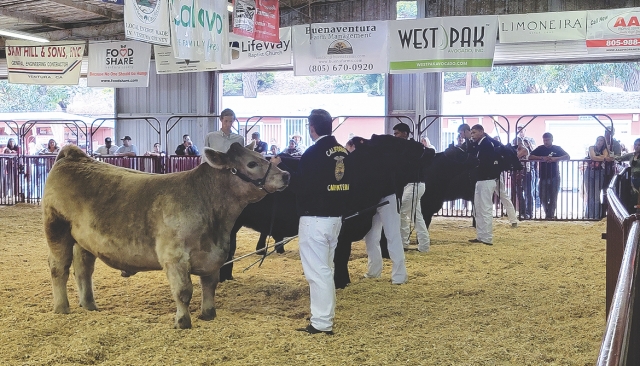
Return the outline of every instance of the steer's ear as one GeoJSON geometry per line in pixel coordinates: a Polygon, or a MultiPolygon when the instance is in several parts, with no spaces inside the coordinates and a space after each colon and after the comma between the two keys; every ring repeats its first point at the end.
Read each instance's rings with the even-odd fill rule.
{"type": "Polygon", "coordinates": [[[226,154],[207,147],[204,147],[204,154],[206,162],[213,167],[219,169],[225,169],[229,167],[229,158],[226,154]]]}
{"type": "Polygon", "coordinates": [[[255,149],[255,140],[251,140],[253,141],[249,144],[244,147],[252,151],[255,149]]]}

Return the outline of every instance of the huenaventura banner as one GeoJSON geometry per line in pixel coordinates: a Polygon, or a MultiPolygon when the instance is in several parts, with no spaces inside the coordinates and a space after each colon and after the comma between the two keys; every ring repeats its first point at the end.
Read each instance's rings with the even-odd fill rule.
{"type": "Polygon", "coordinates": [[[173,56],[173,51],[172,47],[167,47],[154,45],[154,49],[156,72],[158,74],[186,73],[190,72],[213,71],[218,70],[222,67],[219,63],[213,62],[193,60],[178,59],[173,56]]]}
{"type": "Polygon", "coordinates": [[[223,64],[222,69],[228,70],[251,69],[255,69],[292,66],[291,32],[291,27],[280,28],[280,42],[274,43],[255,40],[233,34],[229,34],[229,45],[231,52],[231,60],[230,64],[223,64]]]}
{"type": "Polygon", "coordinates": [[[85,42],[63,41],[58,42],[42,43],[20,40],[8,40],[5,45],[7,63],[8,79],[9,83],[53,85],[77,85],[79,82],[82,60],[85,48],[85,42]]]}
{"type": "Polygon", "coordinates": [[[124,5],[124,15],[125,37],[132,40],[137,40],[154,44],[163,45],[170,45],[171,41],[170,32],[170,25],[168,0],[127,0],[124,5]]]}
{"type": "Polygon", "coordinates": [[[499,21],[499,40],[501,44],[509,43],[552,41],[577,40],[583,40],[586,38],[587,20],[587,11],[571,11],[569,12],[557,12],[501,15],[498,17],[499,21]]]}
{"type": "Polygon", "coordinates": [[[411,20],[389,21],[389,73],[403,73],[454,71],[490,71],[492,67],[497,36],[498,20],[497,16],[470,16],[466,17],[428,18],[411,20]]]}
{"type": "Polygon", "coordinates": [[[294,75],[330,75],[387,73],[387,21],[366,21],[364,22],[330,23],[319,23],[307,25],[300,25],[292,27],[293,58],[294,70],[294,75]]]}
{"type": "Polygon", "coordinates": [[[219,63],[229,63],[228,42],[228,13],[226,1],[190,0],[172,0],[170,5],[171,25],[171,33],[173,52],[175,58],[199,61],[211,61],[219,63]]]}
{"type": "Polygon", "coordinates": [[[151,44],[135,41],[119,41],[117,42],[108,42],[90,43],[88,57],[87,85],[90,87],[112,87],[116,88],[131,87],[148,87],[149,81],[149,70],[151,54],[151,44]]]}
{"type": "Polygon", "coordinates": [[[611,54],[622,53],[640,53],[640,8],[629,8],[625,9],[601,10],[587,11],[587,17],[588,25],[586,43],[588,53],[607,53],[611,54]]]}

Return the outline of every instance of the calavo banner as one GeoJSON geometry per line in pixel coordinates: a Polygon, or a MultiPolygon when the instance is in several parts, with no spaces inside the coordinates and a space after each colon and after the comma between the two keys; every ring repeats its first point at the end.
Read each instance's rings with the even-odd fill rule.
{"type": "Polygon", "coordinates": [[[250,69],[255,69],[276,67],[291,66],[292,62],[291,31],[291,27],[286,27],[279,30],[280,37],[280,41],[276,43],[255,40],[239,36],[232,33],[229,34],[229,46],[231,50],[231,63],[222,65],[222,69],[227,70],[250,69]]]}
{"type": "Polygon", "coordinates": [[[85,42],[69,41],[52,42],[47,44],[21,40],[6,40],[5,48],[7,63],[8,79],[9,83],[54,85],[77,85],[79,82],[82,60],[84,54],[85,42]]]}
{"type": "Polygon", "coordinates": [[[492,67],[497,34],[498,16],[469,16],[463,17],[429,18],[411,20],[389,21],[389,73],[405,73],[451,71],[490,71],[492,67]]]}
{"type": "Polygon", "coordinates": [[[626,9],[600,10],[588,11],[587,16],[588,26],[586,44],[588,53],[640,53],[640,8],[628,8],[626,9]]]}
{"type": "Polygon", "coordinates": [[[211,61],[219,63],[228,63],[228,26],[229,28],[227,5],[227,1],[189,0],[171,0],[170,6],[171,24],[171,35],[174,58],[202,61],[211,61]]]}
{"type": "Polygon", "coordinates": [[[587,15],[586,11],[572,11],[568,12],[557,12],[499,15],[499,38],[501,44],[507,43],[571,40],[582,40],[586,38],[587,21],[586,20],[587,15]]]}

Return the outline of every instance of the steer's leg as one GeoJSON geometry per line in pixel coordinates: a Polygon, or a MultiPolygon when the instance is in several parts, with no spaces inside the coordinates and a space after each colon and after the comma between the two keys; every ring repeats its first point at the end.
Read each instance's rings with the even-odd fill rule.
{"type": "Polygon", "coordinates": [[[53,309],[55,313],[59,313],[68,314],[70,311],[67,290],[67,283],[69,275],[69,269],[71,265],[73,257],[73,248],[75,241],[71,234],[70,223],[55,216],[51,209],[45,207],[44,222],[44,229],[49,248],[49,255],[48,260],[52,279],[53,295],[53,309]]]}
{"type": "Polygon", "coordinates": [[[348,262],[350,257],[351,251],[351,241],[346,240],[343,238],[339,238],[335,252],[334,259],[334,281],[336,289],[343,289],[351,282],[348,269],[348,262]]]}
{"type": "Polygon", "coordinates": [[[219,281],[219,271],[216,271],[214,275],[208,276],[201,276],[200,279],[202,290],[202,299],[201,314],[198,318],[206,321],[213,320],[216,316],[216,311],[214,302],[215,300],[215,292],[217,285],[219,281]]]}
{"type": "Polygon", "coordinates": [[[176,303],[177,309],[174,328],[185,329],[191,328],[191,320],[189,312],[189,305],[192,297],[193,287],[190,277],[189,263],[185,253],[180,258],[167,261],[163,261],[165,264],[165,268],[173,297],[176,303]]]}
{"type": "Polygon", "coordinates": [[[92,311],[97,309],[94,298],[92,282],[92,275],[94,271],[96,258],[93,254],[83,249],[77,245],[75,245],[73,251],[73,260],[74,274],[78,288],[78,293],[80,305],[84,308],[92,311]]]}

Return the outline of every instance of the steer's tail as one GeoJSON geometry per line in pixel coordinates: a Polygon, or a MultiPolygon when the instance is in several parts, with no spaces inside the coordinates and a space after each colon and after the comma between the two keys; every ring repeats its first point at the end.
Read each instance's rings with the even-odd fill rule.
{"type": "Polygon", "coordinates": [[[64,158],[68,158],[74,160],[76,160],[87,157],[87,154],[77,146],[72,144],[68,144],[63,147],[58,154],[55,160],[57,161],[64,158]]]}

